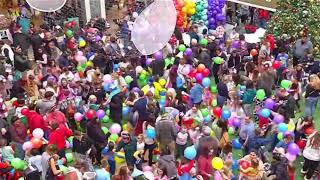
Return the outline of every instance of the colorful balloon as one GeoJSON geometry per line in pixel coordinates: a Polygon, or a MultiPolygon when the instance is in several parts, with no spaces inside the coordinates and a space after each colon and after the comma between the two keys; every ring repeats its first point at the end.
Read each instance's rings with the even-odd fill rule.
{"type": "Polygon", "coordinates": [[[187,147],[184,151],[184,157],[190,160],[192,160],[196,157],[197,153],[197,152],[194,146],[189,146],[191,147],[187,147]]]}
{"type": "Polygon", "coordinates": [[[213,114],[218,118],[220,118],[222,114],[222,110],[221,107],[215,107],[213,110],[213,114]]]}
{"type": "Polygon", "coordinates": [[[212,167],[216,170],[221,170],[222,169],[224,165],[223,161],[220,157],[216,157],[212,159],[212,167]]]}
{"type": "Polygon", "coordinates": [[[32,133],[33,137],[40,139],[43,138],[44,134],[44,131],[42,129],[38,128],[34,129],[32,133]]]}

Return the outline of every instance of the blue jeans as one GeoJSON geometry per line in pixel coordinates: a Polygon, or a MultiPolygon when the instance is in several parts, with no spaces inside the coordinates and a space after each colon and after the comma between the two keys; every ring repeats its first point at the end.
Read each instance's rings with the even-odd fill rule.
{"type": "Polygon", "coordinates": [[[318,97],[309,97],[306,99],[305,106],[305,111],[304,116],[313,116],[318,102],[318,97]]]}

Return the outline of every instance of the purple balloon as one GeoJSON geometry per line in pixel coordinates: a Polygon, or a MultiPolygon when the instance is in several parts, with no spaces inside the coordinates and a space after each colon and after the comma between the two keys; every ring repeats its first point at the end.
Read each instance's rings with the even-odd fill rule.
{"type": "Polygon", "coordinates": [[[224,19],[224,15],[220,13],[216,15],[216,19],[220,21],[224,19]]]}
{"type": "Polygon", "coordinates": [[[209,24],[209,29],[216,29],[216,28],[215,24],[209,24]]]}
{"type": "Polygon", "coordinates": [[[200,73],[196,73],[195,78],[197,81],[202,81],[203,77],[204,76],[200,73]]]}
{"type": "Polygon", "coordinates": [[[155,53],[154,52],[154,56],[155,60],[162,60],[163,58],[162,52],[161,51],[159,51],[155,53]]]}
{"type": "Polygon", "coordinates": [[[296,158],[296,155],[293,155],[289,153],[286,153],[285,156],[288,160],[289,162],[293,162],[296,158]]]}
{"type": "Polygon", "coordinates": [[[151,64],[152,60],[153,59],[149,58],[146,60],[146,65],[150,66],[149,65],[151,64]]]}
{"type": "Polygon", "coordinates": [[[234,118],[233,121],[233,126],[236,127],[240,127],[241,123],[241,122],[239,118],[234,118]]]}
{"type": "Polygon", "coordinates": [[[225,0],[219,0],[219,4],[223,4],[224,5],[225,4],[225,0]]]}
{"type": "Polygon", "coordinates": [[[288,146],[287,152],[293,155],[298,155],[300,153],[300,149],[298,145],[294,143],[290,143],[288,146]]]}
{"type": "Polygon", "coordinates": [[[273,109],[275,105],[275,101],[273,99],[269,98],[267,98],[264,103],[264,106],[269,109],[272,110],[273,109]]]}
{"type": "Polygon", "coordinates": [[[215,24],[215,19],[214,18],[210,18],[209,20],[209,24],[215,24]]]}
{"type": "Polygon", "coordinates": [[[240,44],[239,45],[239,41],[233,41],[231,47],[235,49],[238,49],[240,44]]]}
{"type": "Polygon", "coordinates": [[[274,116],[273,121],[275,124],[279,124],[284,122],[284,117],[283,116],[279,114],[279,115],[274,116]]]}
{"type": "Polygon", "coordinates": [[[218,11],[220,8],[221,7],[217,6],[214,8],[218,11]]]}
{"type": "Polygon", "coordinates": [[[187,48],[184,53],[186,56],[191,56],[192,54],[193,53],[191,48],[187,48]]]}
{"type": "Polygon", "coordinates": [[[96,113],[96,116],[100,119],[102,119],[105,115],[105,114],[104,110],[100,110],[102,109],[98,110],[96,113]]]}
{"type": "Polygon", "coordinates": [[[95,38],[96,41],[100,41],[102,39],[101,36],[97,35],[95,38]]]}
{"type": "Polygon", "coordinates": [[[135,92],[139,92],[141,90],[137,87],[134,87],[132,90],[135,92]]]}

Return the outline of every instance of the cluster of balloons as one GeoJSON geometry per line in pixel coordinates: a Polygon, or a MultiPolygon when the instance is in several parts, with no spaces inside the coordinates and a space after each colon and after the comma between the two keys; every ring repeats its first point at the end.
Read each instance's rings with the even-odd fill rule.
{"type": "Polygon", "coordinates": [[[76,21],[72,21],[70,22],[69,22],[65,24],[66,32],[65,33],[68,39],[69,37],[69,39],[72,38],[74,35],[73,28],[77,25],[76,21]]]}
{"type": "Polygon", "coordinates": [[[177,27],[182,28],[186,28],[188,23],[188,16],[194,15],[196,12],[196,3],[189,0],[174,0],[174,4],[177,12],[177,21],[176,23],[177,27]]]}
{"type": "Polygon", "coordinates": [[[39,148],[43,145],[43,143],[41,139],[42,139],[44,135],[44,131],[42,129],[38,128],[37,128],[35,129],[34,129],[32,133],[33,137],[30,141],[26,141],[22,146],[22,147],[24,151],[28,151],[34,148],[38,149],[39,148]]]}
{"type": "Polygon", "coordinates": [[[92,61],[88,61],[87,63],[87,59],[85,55],[84,57],[84,53],[81,51],[79,51],[75,54],[74,59],[78,62],[77,71],[80,72],[84,72],[84,70],[88,67],[93,67],[93,63],[92,61]]]}
{"type": "Polygon", "coordinates": [[[191,18],[191,20],[196,22],[201,20],[205,22],[205,25],[209,25],[207,13],[208,13],[208,2],[205,0],[198,0],[196,3],[196,12],[191,18]]]}
{"type": "Polygon", "coordinates": [[[208,25],[209,29],[215,29],[217,26],[217,22],[220,22],[221,24],[225,24],[226,19],[222,12],[223,9],[225,5],[226,1],[224,0],[217,0],[219,1],[213,0],[208,0],[208,11],[207,15],[208,19],[208,25]]]}
{"type": "Polygon", "coordinates": [[[205,87],[207,88],[210,87],[211,81],[209,77],[208,77],[210,73],[210,70],[207,68],[206,68],[204,64],[199,64],[197,68],[197,69],[192,70],[188,75],[190,76],[188,77],[195,78],[197,83],[201,84],[205,87]]]}

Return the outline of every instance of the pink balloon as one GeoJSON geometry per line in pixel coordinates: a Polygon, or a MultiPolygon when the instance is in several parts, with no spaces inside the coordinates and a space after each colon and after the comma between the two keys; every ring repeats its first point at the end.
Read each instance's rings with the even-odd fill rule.
{"type": "Polygon", "coordinates": [[[190,72],[190,68],[191,67],[187,66],[182,69],[182,73],[185,75],[188,75],[190,72]]]}
{"type": "Polygon", "coordinates": [[[144,166],[143,168],[143,172],[151,172],[152,171],[152,167],[148,166],[144,166]]]}
{"type": "Polygon", "coordinates": [[[113,134],[119,134],[121,131],[121,126],[119,124],[115,123],[113,124],[112,124],[109,130],[110,133],[113,134]]]}
{"type": "Polygon", "coordinates": [[[35,128],[37,129],[34,129],[32,133],[33,137],[41,139],[42,137],[43,139],[44,134],[43,130],[39,128],[35,128]]]}
{"type": "Polygon", "coordinates": [[[112,82],[112,78],[110,74],[105,74],[107,75],[104,75],[103,79],[105,83],[111,83],[112,82]]]}
{"type": "Polygon", "coordinates": [[[136,73],[141,73],[143,70],[144,69],[140,66],[137,66],[136,69],[136,73]]]}
{"type": "Polygon", "coordinates": [[[66,140],[65,146],[68,150],[70,147],[70,143],[67,141],[66,140]]]}
{"type": "Polygon", "coordinates": [[[81,121],[83,117],[84,116],[80,113],[78,112],[74,114],[74,119],[77,121],[81,121]]]}
{"type": "Polygon", "coordinates": [[[289,153],[286,153],[285,156],[288,160],[288,161],[292,162],[296,159],[296,155],[293,155],[289,153]]]}
{"type": "Polygon", "coordinates": [[[22,147],[24,151],[28,151],[32,149],[33,147],[32,143],[29,141],[28,141],[24,143],[22,147]]]}
{"type": "Polygon", "coordinates": [[[83,56],[84,55],[82,51],[78,51],[76,55],[81,56],[83,56]]]}

